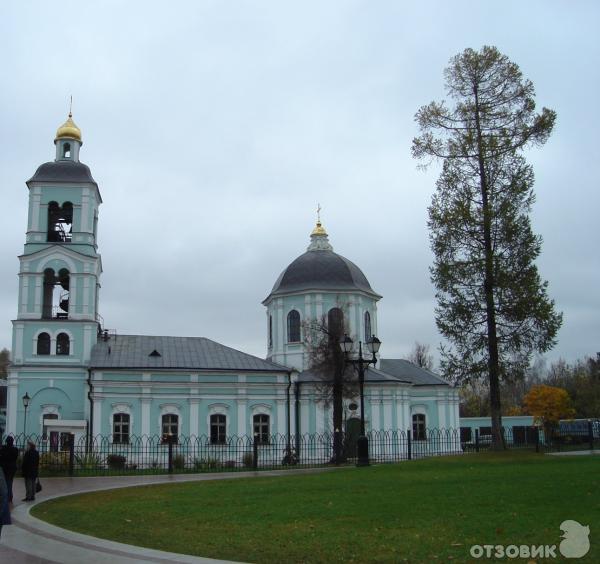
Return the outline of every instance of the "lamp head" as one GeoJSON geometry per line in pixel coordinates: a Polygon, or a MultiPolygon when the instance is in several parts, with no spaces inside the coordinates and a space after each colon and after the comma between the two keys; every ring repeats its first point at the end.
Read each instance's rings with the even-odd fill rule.
{"type": "Polygon", "coordinates": [[[344,335],[340,340],[340,345],[342,352],[346,355],[350,354],[352,350],[353,346],[353,342],[351,338],[346,334],[344,334],[344,335]]]}
{"type": "Polygon", "coordinates": [[[374,335],[372,335],[372,336],[367,342],[368,349],[373,355],[377,354],[381,345],[381,341],[374,335]]]}

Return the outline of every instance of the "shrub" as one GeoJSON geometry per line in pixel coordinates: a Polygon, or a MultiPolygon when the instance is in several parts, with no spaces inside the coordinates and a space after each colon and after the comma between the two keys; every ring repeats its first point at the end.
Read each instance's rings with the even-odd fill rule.
{"type": "Polygon", "coordinates": [[[183,470],[185,467],[185,459],[184,455],[178,454],[173,457],[173,467],[178,470],[183,470]]]}
{"type": "Polygon", "coordinates": [[[41,454],[40,459],[40,466],[50,469],[57,470],[63,470],[68,468],[69,464],[69,452],[64,452],[55,451],[51,452],[46,452],[41,454]]]}
{"type": "Polygon", "coordinates": [[[205,459],[194,459],[194,468],[199,471],[209,471],[218,469],[221,467],[221,463],[218,459],[214,458],[209,458],[205,459]]]}
{"type": "Polygon", "coordinates": [[[126,457],[122,455],[111,454],[106,457],[106,462],[109,468],[113,470],[121,470],[125,469],[126,463],[126,457]]]}
{"type": "Polygon", "coordinates": [[[96,469],[102,465],[101,457],[99,455],[92,453],[88,453],[82,456],[75,456],[76,462],[81,469],[92,470],[96,469]]]}
{"type": "Polygon", "coordinates": [[[244,467],[248,468],[252,468],[254,464],[254,458],[253,453],[248,452],[243,455],[242,460],[244,467]]]}

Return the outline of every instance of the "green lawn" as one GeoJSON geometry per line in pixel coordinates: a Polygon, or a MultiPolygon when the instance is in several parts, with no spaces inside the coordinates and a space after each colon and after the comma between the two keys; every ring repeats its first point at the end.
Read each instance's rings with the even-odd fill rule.
{"type": "Polygon", "coordinates": [[[591,527],[591,550],[582,562],[600,562],[600,457],[558,457],[514,452],[445,457],[364,468],[346,468],[324,474],[200,482],[140,487],[73,496],[40,504],[32,509],[33,515],[62,527],[116,541],[182,553],[249,562],[429,562],[437,560],[468,561],[471,544],[535,545],[560,543],[560,522],[571,518],[591,527]]]}

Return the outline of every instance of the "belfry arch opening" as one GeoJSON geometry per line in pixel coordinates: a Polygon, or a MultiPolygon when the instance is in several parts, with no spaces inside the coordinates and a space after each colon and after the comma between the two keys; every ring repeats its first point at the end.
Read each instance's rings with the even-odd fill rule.
{"type": "Polygon", "coordinates": [[[64,143],[63,146],[63,152],[62,156],[65,158],[70,158],[71,156],[71,147],[70,143],[64,143]]]}
{"type": "Polygon", "coordinates": [[[47,319],[67,319],[69,310],[69,300],[70,274],[67,269],[60,269],[57,274],[52,268],[48,268],[44,272],[42,318],[47,319]]]}
{"type": "Polygon", "coordinates": [[[71,242],[72,238],[73,206],[72,202],[65,202],[61,207],[57,202],[51,201],[48,205],[48,229],[47,238],[48,242],[71,242]]]}

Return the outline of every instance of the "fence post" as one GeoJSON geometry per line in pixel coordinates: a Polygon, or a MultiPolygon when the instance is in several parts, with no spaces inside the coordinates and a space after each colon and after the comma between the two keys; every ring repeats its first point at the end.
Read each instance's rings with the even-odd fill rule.
{"type": "Polygon", "coordinates": [[[74,471],[74,449],[75,435],[71,433],[69,443],[69,466],[68,470],[69,476],[73,477],[74,471]]]}
{"type": "Polygon", "coordinates": [[[411,460],[412,458],[411,432],[409,429],[407,432],[407,452],[408,460],[411,460]]]}
{"type": "Polygon", "coordinates": [[[168,473],[173,473],[173,441],[170,436],[169,438],[168,436],[168,473]]]}
{"type": "Polygon", "coordinates": [[[259,435],[255,434],[253,438],[253,469],[256,470],[258,469],[258,443],[259,435]]]}
{"type": "Polygon", "coordinates": [[[591,420],[588,420],[588,432],[589,444],[590,450],[594,450],[594,442],[593,429],[593,425],[591,420]]]}
{"type": "Polygon", "coordinates": [[[475,450],[478,454],[479,450],[479,430],[477,427],[475,430],[475,450]]]}
{"type": "Polygon", "coordinates": [[[535,426],[537,427],[534,427],[535,431],[534,430],[535,449],[536,453],[539,453],[540,451],[540,439],[539,435],[540,435],[539,431],[539,427],[535,426]]]}

